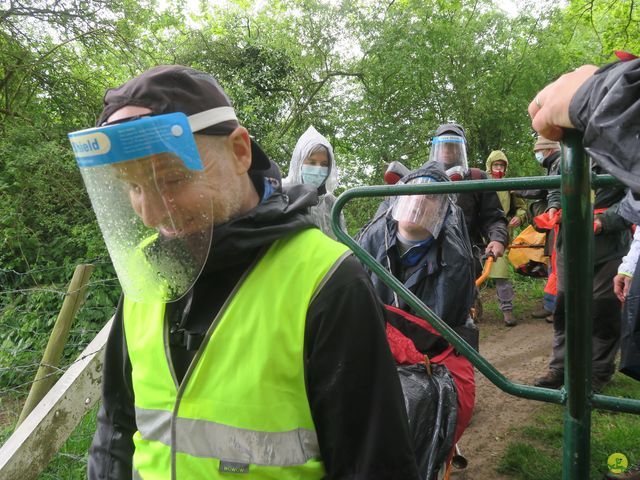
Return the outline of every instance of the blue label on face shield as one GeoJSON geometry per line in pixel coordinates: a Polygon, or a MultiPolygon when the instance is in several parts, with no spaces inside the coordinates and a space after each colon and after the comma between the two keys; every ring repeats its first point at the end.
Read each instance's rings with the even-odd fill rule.
{"type": "Polygon", "coordinates": [[[328,175],[329,171],[328,167],[315,166],[307,165],[303,165],[301,170],[302,178],[304,184],[309,184],[313,185],[318,188],[323,185],[328,175]]]}
{"type": "Polygon", "coordinates": [[[162,153],[173,153],[183,161],[186,167],[192,170],[202,170],[203,168],[195,141],[186,115],[181,112],[162,115],[146,117],[123,123],[79,131],[68,134],[69,139],[79,167],[84,168],[100,166],[128,161],[162,153]]]}
{"type": "Polygon", "coordinates": [[[434,137],[432,138],[432,142],[433,144],[442,143],[458,143],[462,144],[465,143],[464,138],[454,135],[442,135],[440,136],[434,137]]]}

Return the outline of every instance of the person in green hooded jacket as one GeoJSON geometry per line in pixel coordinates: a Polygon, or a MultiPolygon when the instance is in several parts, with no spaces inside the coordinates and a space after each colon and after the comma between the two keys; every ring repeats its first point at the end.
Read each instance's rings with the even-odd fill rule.
{"type": "MultiPolygon", "coordinates": [[[[505,325],[510,327],[516,325],[517,321],[513,314],[513,304],[514,290],[509,278],[510,274],[510,267],[505,255],[495,259],[489,277],[495,280],[497,295],[504,318],[505,325]]],[[[510,236],[514,229],[526,223],[528,219],[526,205],[523,199],[516,197],[513,192],[505,191],[498,191],[497,193],[503,210],[507,218],[510,236]]],[[[491,179],[498,179],[503,178],[506,174],[508,166],[508,160],[505,154],[500,150],[494,150],[489,155],[486,162],[486,170],[491,179]]]]}

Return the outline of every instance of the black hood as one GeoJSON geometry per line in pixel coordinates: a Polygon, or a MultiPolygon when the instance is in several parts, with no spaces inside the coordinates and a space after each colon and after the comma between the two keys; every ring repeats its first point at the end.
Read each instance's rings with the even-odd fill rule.
{"type": "Polygon", "coordinates": [[[205,269],[205,273],[219,270],[244,263],[249,259],[253,259],[258,249],[269,245],[278,239],[286,235],[303,229],[315,227],[308,208],[316,204],[318,200],[315,187],[296,185],[283,191],[277,191],[244,215],[214,228],[212,245],[205,269]]]}

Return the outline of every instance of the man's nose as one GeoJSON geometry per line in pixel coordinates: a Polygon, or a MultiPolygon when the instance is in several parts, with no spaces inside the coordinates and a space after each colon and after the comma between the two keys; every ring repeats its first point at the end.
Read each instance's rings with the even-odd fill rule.
{"type": "Polygon", "coordinates": [[[150,188],[148,191],[143,192],[141,200],[141,206],[139,214],[146,227],[155,228],[161,225],[167,216],[167,209],[160,193],[150,188]]]}

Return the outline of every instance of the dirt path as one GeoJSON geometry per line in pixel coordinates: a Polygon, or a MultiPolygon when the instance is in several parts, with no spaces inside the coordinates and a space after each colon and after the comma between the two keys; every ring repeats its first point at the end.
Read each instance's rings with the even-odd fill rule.
{"type": "MultiPolygon", "coordinates": [[[[510,478],[497,474],[495,469],[501,456],[509,442],[509,435],[512,428],[525,424],[535,413],[540,403],[511,396],[503,392],[480,373],[476,371],[476,404],[473,419],[459,444],[461,450],[469,463],[465,470],[455,471],[451,478],[457,480],[501,480],[510,478]]],[[[480,353],[509,379],[517,383],[532,384],[533,380],[545,371],[551,343],[552,326],[541,319],[531,319],[528,313],[523,313],[516,327],[510,328],[504,327],[497,318],[489,318],[479,324],[481,332],[480,353]]]]}

